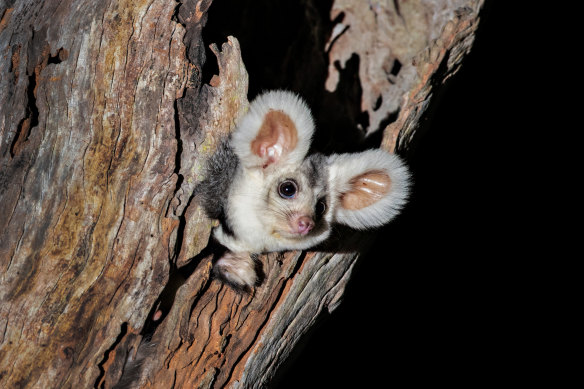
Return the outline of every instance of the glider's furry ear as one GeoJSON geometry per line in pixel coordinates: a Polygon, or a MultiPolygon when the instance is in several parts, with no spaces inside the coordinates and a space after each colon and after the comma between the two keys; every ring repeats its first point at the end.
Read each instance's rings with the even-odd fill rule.
{"type": "Polygon", "coordinates": [[[257,97],[251,104],[249,110],[243,118],[232,135],[232,144],[236,153],[246,168],[266,168],[273,165],[294,164],[300,164],[306,155],[309,147],[314,130],[314,123],[309,109],[302,99],[293,93],[284,91],[272,91],[257,97]]]}
{"type": "Polygon", "coordinates": [[[371,150],[354,154],[333,155],[329,156],[330,181],[337,204],[334,216],[336,222],[358,229],[382,226],[388,222],[399,213],[406,201],[409,189],[409,172],[402,162],[396,155],[380,150],[371,150]]]}

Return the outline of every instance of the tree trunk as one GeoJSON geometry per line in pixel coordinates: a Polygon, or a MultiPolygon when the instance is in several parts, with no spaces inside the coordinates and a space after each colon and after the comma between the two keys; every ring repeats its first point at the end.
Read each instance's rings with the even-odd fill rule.
{"type": "Polygon", "coordinates": [[[0,387],[68,388],[111,387],[121,380],[136,387],[265,387],[305,332],[317,321],[321,312],[337,307],[354,265],[372,234],[343,231],[318,252],[271,253],[261,258],[266,280],[249,295],[236,293],[211,276],[213,248],[208,243],[213,222],[204,215],[193,191],[200,179],[200,169],[220,138],[231,131],[248,106],[248,69],[250,75],[249,98],[262,89],[281,88],[296,90],[311,103],[317,123],[316,146],[325,151],[353,150],[374,145],[391,151],[407,149],[436,88],[455,72],[472,44],[483,0],[392,1],[382,2],[354,0],[285,2],[209,0],[162,1],[0,0],[0,351],[0,387]],[[220,47],[211,45],[212,57],[204,47],[212,42],[222,42],[227,33],[235,34],[220,47]]]}

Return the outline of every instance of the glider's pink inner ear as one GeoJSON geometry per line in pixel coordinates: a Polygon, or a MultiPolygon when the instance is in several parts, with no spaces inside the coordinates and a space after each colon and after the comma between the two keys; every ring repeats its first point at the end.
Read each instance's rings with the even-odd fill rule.
{"type": "Polygon", "coordinates": [[[346,209],[351,210],[356,210],[364,208],[375,203],[385,196],[391,190],[391,179],[384,171],[374,170],[355,177],[349,182],[351,189],[341,195],[341,206],[346,209]]]}
{"type": "Polygon", "coordinates": [[[266,160],[264,167],[279,160],[281,156],[286,154],[295,148],[298,142],[298,136],[296,126],[290,117],[282,111],[271,110],[265,116],[261,127],[256,137],[251,143],[251,149],[254,154],[266,160]]]}

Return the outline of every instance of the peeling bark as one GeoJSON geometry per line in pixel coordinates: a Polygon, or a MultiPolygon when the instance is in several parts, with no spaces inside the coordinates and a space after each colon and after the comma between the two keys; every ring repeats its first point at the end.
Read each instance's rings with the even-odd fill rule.
{"type": "Polygon", "coordinates": [[[332,311],[340,303],[347,279],[372,234],[338,231],[336,238],[315,252],[272,253],[262,257],[266,281],[250,295],[238,294],[211,277],[213,246],[208,243],[213,222],[204,215],[193,192],[202,178],[201,168],[221,138],[230,132],[248,107],[248,91],[278,87],[297,90],[311,102],[318,125],[317,148],[339,151],[370,146],[406,150],[436,89],[456,70],[471,47],[482,0],[404,2],[344,1],[289,3],[215,0],[157,1],[104,1],[0,0],[0,387],[112,387],[123,377],[136,387],[258,387],[267,385],[303,335],[325,311],[332,311]],[[281,44],[273,47],[256,43],[254,31],[272,23],[281,26],[274,34],[281,44]],[[219,47],[220,23],[240,30],[219,47]],[[293,35],[278,20],[284,16],[299,22],[293,35]],[[259,47],[271,51],[271,58],[246,58],[247,53],[256,53],[259,47]],[[242,12],[220,17],[231,6],[242,12]],[[208,27],[211,35],[204,43],[203,34],[208,27]],[[265,25],[254,23],[255,17],[265,20],[265,25]],[[132,365],[135,374],[126,378],[132,365]]]}

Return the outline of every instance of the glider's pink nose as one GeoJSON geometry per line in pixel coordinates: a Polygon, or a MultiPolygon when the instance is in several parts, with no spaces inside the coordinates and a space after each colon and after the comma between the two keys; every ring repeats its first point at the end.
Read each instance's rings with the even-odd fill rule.
{"type": "Polygon", "coordinates": [[[299,216],[295,222],[296,226],[296,232],[302,235],[305,235],[311,231],[314,226],[314,222],[313,221],[310,217],[306,216],[299,216]]]}

